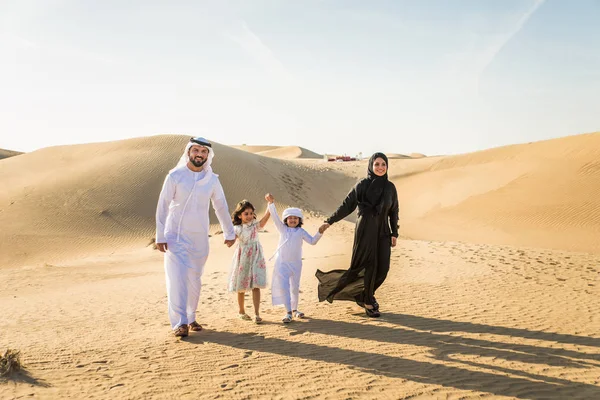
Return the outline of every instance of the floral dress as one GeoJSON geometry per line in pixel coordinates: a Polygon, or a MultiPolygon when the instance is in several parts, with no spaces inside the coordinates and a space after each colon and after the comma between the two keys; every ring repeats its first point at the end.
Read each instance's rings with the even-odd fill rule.
{"type": "Polygon", "coordinates": [[[228,290],[231,292],[242,292],[256,288],[267,288],[266,264],[262,247],[258,239],[259,222],[255,220],[249,224],[235,225],[234,229],[238,239],[237,244],[233,256],[229,279],[228,290]]]}

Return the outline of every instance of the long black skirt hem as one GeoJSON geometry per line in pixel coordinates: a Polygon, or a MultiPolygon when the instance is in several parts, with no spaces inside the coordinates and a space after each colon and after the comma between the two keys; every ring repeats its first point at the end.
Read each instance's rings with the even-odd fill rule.
{"type": "Polygon", "coordinates": [[[341,290],[332,296],[332,293],[338,284],[342,275],[348,272],[347,270],[338,269],[325,272],[318,270],[316,271],[315,275],[319,282],[318,287],[318,293],[319,303],[326,300],[331,303],[333,300],[352,301],[361,304],[363,300],[362,298],[364,293],[364,269],[357,274],[356,279],[349,283],[341,290]]]}

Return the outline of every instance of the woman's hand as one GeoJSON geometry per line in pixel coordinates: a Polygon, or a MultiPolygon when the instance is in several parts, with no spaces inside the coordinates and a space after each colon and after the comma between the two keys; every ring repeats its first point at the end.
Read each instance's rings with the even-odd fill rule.
{"type": "Polygon", "coordinates": [[[319,233],[322,234],[330,227],[330,226],[331,225],[326,223],[322,225],[321,226],[319,229],[319,233]]]}
{"type": "Polygon", "coordinates": [[[265,200],[270,204],[274,202],[274,198],[272,194],[268,193],[265,196],[265,200]]]}
{"type": "Polygon", "coordinates": [[[391,247],[396,247],[397,243],[397,239],[396,237],[392,237],[391,240],[391,247]]]}

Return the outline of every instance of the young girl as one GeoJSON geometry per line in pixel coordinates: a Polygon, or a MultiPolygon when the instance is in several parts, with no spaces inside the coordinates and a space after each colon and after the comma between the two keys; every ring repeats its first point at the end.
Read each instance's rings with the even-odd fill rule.
{"type": "Polygon", "coordinates": [[[274,197],[269,193],[265,197],[268,203],[268,209],[280,234],[280,240],[276,254],[276,258],[272,281],[272,305],[285,305],[287,313],[282,320],[283,324],[291,322],[293,317],[300,318],[306,316],[298,308],[300,279],[302,267],[302,240],[314,246],[321,239],[322,231],[318,232],[314,237],[301,227],[303,216],[301,210],[297,208],[289,208],[283,211],[283,222],[279,217],[274,202],[274,197]]]}
{"type": "Polygon", "coordinates": [[[258,234],[259,228],[263,228],[267,222],[270,215],[268,209],[260,221],[256,221],[255,207],[248,201],[243,199],[237,206],[231,217],[238,243],[233,256],[228,288],[229,292],[237,292],[239,309],[238,319],[247,320],[252,320],[245,312],[244,301],[245,291],[252,290],[255,315],[254,322],[258,324],[262,322],[259,311],[260,303],[260,289],[267,287],[266,265],[263,253],[263,249],[259,241],[258,234]]]}

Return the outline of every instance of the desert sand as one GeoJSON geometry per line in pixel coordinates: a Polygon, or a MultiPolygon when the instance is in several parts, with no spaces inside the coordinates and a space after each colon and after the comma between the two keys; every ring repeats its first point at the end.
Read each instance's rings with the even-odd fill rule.
{"type": "MultiPolygon", "coordinates": [[[[212,214],[211,254],[204,273],[198,320],[205,329],[182,340],[172,337],[168,321],[162,254],[153,248],[155,204],[166,172],[175,165],[189,136],[168,135],[111,142],[46,148],[0,160],[0,354],[7,348],[21,350],[24,372],[0,381],[0,398],[107,398],[111,399],[182,398],[352,398],[469,399],[473,398],[600,399],[600,158],[600,132],[453,156],[390,159],[390,177],[399,191],[401,240],[393,250],[390,274],[378,293],[383,317],[369,320],[358,306],[348,302],[318,303],[314,271],[348,267],[352,246],[354,216],[330,228],[317,246],[305,246],[300,308],[309,318],[282,325],[282,309],[270,305],[268,289],[263,292],[263,325],[237,320],[234,297],[225,290],[232,249],[225,247],[216,218],[212,214]]],[[[302,159],[279,147],[241,150],[215,143],[214,171],[219,174],[231,209],[243,197],[255,202],[260,216],[265,208],[264,193],[273,192],[280,213],[288,204],[304,209],[307,228],[313,234],[325,216],[335,210],[353,184],[366,173],[366,161],[339,163],[302,159]]],[[[271,221],[260,237],[268,259],[277,247],[278,235],[271,221]]]]}

